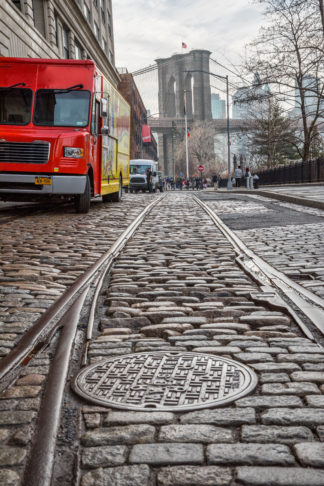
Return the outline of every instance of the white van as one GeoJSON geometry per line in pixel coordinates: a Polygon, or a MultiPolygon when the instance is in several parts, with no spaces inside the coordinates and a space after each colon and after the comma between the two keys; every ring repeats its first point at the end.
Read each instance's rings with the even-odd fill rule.
{"type": "Polygon", "coordinates": [[[153,192],[157,192],[157,190],[161,190],[160,187],[158,171],[158,162],[153,160],[143,159],[134,159],[130,161],[130,176],[129,189],[131,193],[136,192],[140,190],[144,191],[148,190],[147,179],[146,175],[147,173],[147,169],[150,168],[152,173],[152,186],[153,192]]]}

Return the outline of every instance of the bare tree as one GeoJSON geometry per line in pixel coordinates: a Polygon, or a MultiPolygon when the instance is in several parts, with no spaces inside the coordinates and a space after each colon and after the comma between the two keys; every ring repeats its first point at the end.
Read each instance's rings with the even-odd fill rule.
{"type": "Polygon", "coordinates": [[[300,135],[298,150],[303,160],[309,159],[313,139],[318,136],[319,126],[323,123],[324,107],[322,100],[324,91],[324,84],[320,81],[324,72],[324,45],[323,0],[258,0],[266,6],[266,14],[269,21],[268,26],[263,28],[255,42],[251,44],[253,52],[247,65],[249,72],[258,72],[263,84],[268,83],[278,100],[285,102],[299,125],[300,135]]]}
{"type": "MultiPolygon", "coordinates": [[[[192,175],[197,174],[197,169],[199,165],[203,165],[205,168],[204,175],[209,175],[213,172],[219,170],[219,164],[215,155],[214,148],[214,143],[215,131],[211,122],[194,122],[189,132],[188,143],[189,167],[189,174],[192,175]]],[[[186,164],[185,141],[183,137],[183,141],[178,146],[176,157],[176,172],[186,173],[186,164]]]]}

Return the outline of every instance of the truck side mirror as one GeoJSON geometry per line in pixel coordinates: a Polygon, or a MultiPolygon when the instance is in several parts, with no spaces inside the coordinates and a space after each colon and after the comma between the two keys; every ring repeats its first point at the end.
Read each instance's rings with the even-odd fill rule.
{"type": "Polygon", "coordinates": [[[108,101],[106,99],[102,98],[101,97],[100,104],[100,117],[104,118],[108,117],[108,101]]]}
{"type": "Polygon", "coordinates": [[[109,127],[104,125],[104,126],[101,127],[101,132],[100,130],[101,135],[108,136],[109,134],[109,127]]]}

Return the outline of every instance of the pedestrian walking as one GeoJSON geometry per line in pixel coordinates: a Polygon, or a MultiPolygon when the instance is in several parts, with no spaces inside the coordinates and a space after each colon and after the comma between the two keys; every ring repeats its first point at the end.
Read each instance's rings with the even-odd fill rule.
{"type": "Polygon", "coordinates": [[[152,193],[153,189],[152,180],[152,172],[150,168],[148,168],[146,172],[147,182],[147,186],[149,193],[152,193]]]}
{"type": "Polygon", "coordinates": [[[255,189],[258,189],[259,187],[259,176],[256,174],[254,174],[253,177],[253,181],[255,189]]]}
{"type": "Polygon", "coordinates": [[[242,171],[240,166],[238,166],[234,173],[235,183],[236,187],[240,187],[241,185],[242,171]]]}
{"type": "Polygon", "coordinates": [[[218,178],[216,174],[214,174],[212,178],[213,186],[214,186],[214,190],[217,190],[218,186],[218,178]]]}

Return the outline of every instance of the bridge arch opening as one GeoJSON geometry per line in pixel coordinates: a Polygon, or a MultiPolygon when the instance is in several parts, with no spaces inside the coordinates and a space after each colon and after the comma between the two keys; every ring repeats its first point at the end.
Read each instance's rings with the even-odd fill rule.
{"type": "Polygon", "coordinates": [[[176,115],[176,81],[174,77],[175,76],[171,76],[169,80],[167,88],[167,92],[166,115],[169,117],[175,117],[176,115]]]}
{"type": "Polygon", "coordinates": [[[184,88],[186,91],[186,96],[187,116],[192,119],[194,112],[194,95],[193,97],[194,90],[193,92],[194,86],[194,79],[191,73],[187,73],[187,74],[184,80],[184,88]]]}

